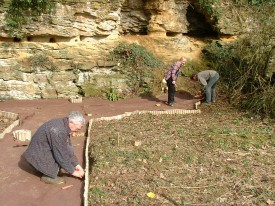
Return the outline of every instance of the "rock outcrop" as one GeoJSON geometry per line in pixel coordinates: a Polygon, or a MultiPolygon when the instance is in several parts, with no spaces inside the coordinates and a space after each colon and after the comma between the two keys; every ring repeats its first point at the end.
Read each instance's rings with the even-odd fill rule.
{"type": "Polygon", "coordinates": [[[6,25],[5,14],[9,0],[3,0],[0,9],[0,99],[68,98],[75,95],[92,93],[108,89],[111,85],[124,92],[128,92],[127,83],[127,77],[119,73],[116,69],[116,63],[108,60],[109,52],[121,41],[132,35],[138,35],[137,39],[132,38],[132,41],[147,46],[145,42],[151,41],[150,49],[157,55],[161,56],[166,60],[172,61],[182,55],[189,56],[194,53],[199,54],[201,46],[196,39],[187,35],[211,35],[215,34],[238,35],[249,31],[256,23],[251,17],[249,12],[240,14],[240,8],[233,8],[231,1],[227,1],[215,6],[222,12],[222,16],[211,16],[208,11],[201,8],[196,0],[84,0],[65,0],[55,3],[55,8],[51,14],[45,14],[29,24],[23,26],[24,37],[14,37],[9,35],[6,25]],[[162,55],[163,49],[170,49],[170,55],[162,55]],[[85,92],[88,87],[93,91],[85,92]],[[162,48],[168,45],[171,48],[162,48]]]}

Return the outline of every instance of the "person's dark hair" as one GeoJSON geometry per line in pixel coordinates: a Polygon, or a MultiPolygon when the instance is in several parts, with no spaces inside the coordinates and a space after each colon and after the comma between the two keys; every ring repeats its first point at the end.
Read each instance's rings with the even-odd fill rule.
{"type": "Polygon", "coordinates": [[[191,80],[194,80],[195,76],[196,78],[197,73],[193,73],[190,77],[191,80]]]}

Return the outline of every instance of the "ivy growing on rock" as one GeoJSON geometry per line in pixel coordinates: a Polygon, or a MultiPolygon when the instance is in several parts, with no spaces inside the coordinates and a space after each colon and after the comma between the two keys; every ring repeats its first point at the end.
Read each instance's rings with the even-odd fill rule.
{"type": "Polygon", "coordinates": [[[47,0],[10,0],[8,3],[8,7],[5,18],[6,24],[8,31],[9,35],[15,37],[22,37],[24,33],[22,29],[23,25],[28,24],[35,20],[38,20],[38,17],[42,14],[51,12],[54,4],[51,1],[47,0]]]}

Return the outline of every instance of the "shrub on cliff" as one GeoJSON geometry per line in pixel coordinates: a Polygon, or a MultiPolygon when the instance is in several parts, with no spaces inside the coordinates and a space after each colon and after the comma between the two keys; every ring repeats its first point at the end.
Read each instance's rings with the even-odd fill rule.
{"type": "Polygon", "coordinates": [[[163,75],[163,72],[158,72],[163,64],[161,61],[145,48],[139,45],[134,43],[130,44],[124,42],[118,43],[118,45],[111,53],[112,60],[117,61],[120,66],[122,72],[127,74],[129,78],[128,85],[132,90],[132,94],[137,95],[145,94],[149,95],[153,94],[156,89],[154,88],[159,85],[155,82],[161,81],[162,75],[160,78],[159,74],[163,75]]]}

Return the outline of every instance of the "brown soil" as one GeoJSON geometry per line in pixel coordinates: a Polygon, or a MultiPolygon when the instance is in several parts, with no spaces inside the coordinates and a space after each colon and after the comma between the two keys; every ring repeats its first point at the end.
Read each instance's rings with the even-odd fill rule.
{"type": "MultiPolygon", "coordinates": [[[[66,206],[74,206],[83,205],[83,185],[85,181],[68,176],[65,176],[66,184],[56,186],[46,184],[40,181],[40,174],[36,171],[21,157],[25,150],[28,142],[13,142],[12,132],[5,135],[3,139],[0,139],[0,148],[1,152],[0,159],[0,205],[5,206],[15,206],[32,205],[47,206],[51,205],[66,206]],[[73,186],[65,190],[61,187],[73,185],[73,186]]],[[[194,104],[197,100],[193,99],[190,94],[178,92],[175,99],[177,104],[172,108],[164,104],[167,98],[166,93],[156,98],[135,98],[113,102],[97,98],[90,98],[84,99],[82,103],[78,104],[73,104],[66,100],[27,100],[17,101],[13,100],[0,102],[0,110],[17,113],[19,114],[20,124],[13,130],[24,129],[32,130],[32,135],[38,128],[42,124],[49,119],[67,116],[72,111],[80,111],[84,114],[87,121],[91,118],[95,118],[105,116],[111,116],[121,114],[125,112],[140,110],[158,110],[181,109],[193,109],[194,104]],[[161,106],[156,106],[157,103],[161,106]]],[[[77,135],[72,138],[72,142],[74,147],[75,152],[78,157],[81,164],[85,166],[83,161],[84,157],[85,137],[77,135]]],[[[82,132],[87,131],[85,127],[82,132]]]]}

